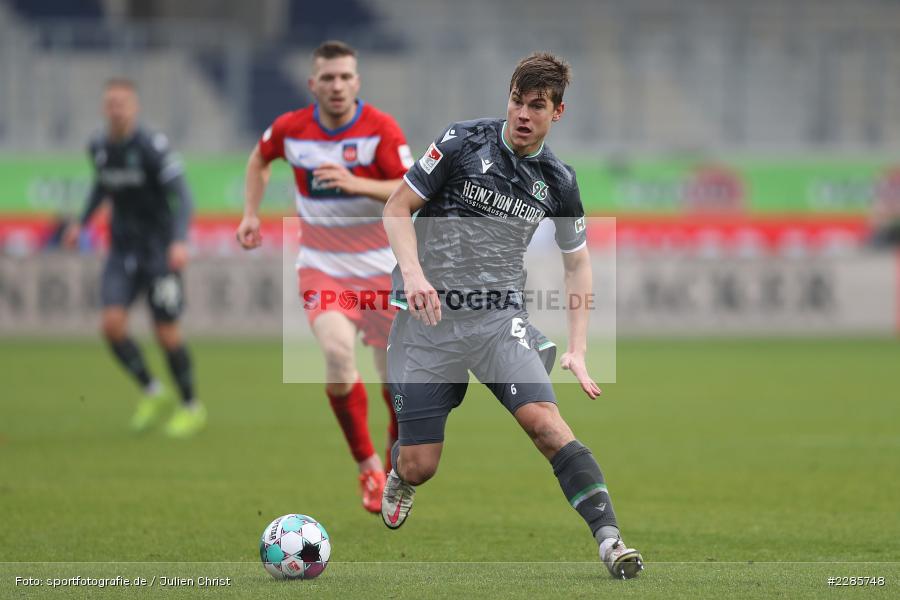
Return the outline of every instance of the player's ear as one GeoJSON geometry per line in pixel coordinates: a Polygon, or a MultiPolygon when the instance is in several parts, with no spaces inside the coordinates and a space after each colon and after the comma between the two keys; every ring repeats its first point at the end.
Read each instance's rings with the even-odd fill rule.
{"type": "Polygon", "coordinates": [[[313,92],[314,88],[314,81],[315,81],[313,77],[309,77],[307,81],[308,88],[310,92],[313,92]]]}
{"type": "Polygon", "coordinates": [[[558,105],[554,107],[552,119],[553,122],[559,121],[565,109],[565,103],[561,101],[558,105]]]}

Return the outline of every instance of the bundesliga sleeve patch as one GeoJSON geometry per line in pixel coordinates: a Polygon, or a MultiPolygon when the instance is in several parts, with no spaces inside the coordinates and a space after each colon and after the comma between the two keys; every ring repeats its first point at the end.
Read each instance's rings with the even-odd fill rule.
{"type": "Polygon", "coordinates": [[[420,158],[419,163],[420,166],[427,174],[431,174],[443,157],[443,153],[437,149],[436,145],[432,143],[424,155],[420,158]]]}
{"type": "Polygon", "coordinates": [[[167,137],[162,133],[155,133],[152,138],[152,144],[156,151],[160,153],[165,153],[168,149],[169,143],[167,137]]]}

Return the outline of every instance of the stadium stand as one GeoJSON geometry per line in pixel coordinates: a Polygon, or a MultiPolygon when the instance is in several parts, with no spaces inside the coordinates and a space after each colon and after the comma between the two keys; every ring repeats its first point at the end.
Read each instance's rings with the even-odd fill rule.
{"type": "MultiPolygon", "coordinates": [[[[658,0],[607,1],[563,0],[550,4],[536,0],[517,2],[516,11],[529,16],[509,29],[502,5],[468,0],[446,3],[393,0],[320,2],[271,0],[250,8],[224,1],[220,22],[208,23],[191,16],[191,6],[165,1],[138,3],[143,9],[112,13],[109,6],[130,3],[5,0],[4,34],[0,72],[0,124],[29,120],[34,109],[8,97],[16,83],[41,64],[60,65],[70,76],[28,81],[33,96],[67,97],[83,66],[98,63],[92,51],[104,50],[141,75],[156,61],[171,63],[173,73],[151,84],[167,91],[198,126],[185,128],[177,115],[166,115],[161,127],[183,131],[186,149],[213,147],[206,126],[226,127],[208,112],[230,117],[229,143],[246,144],[275,113],[305,102],[305,53],[325,37],[345,37],[364,50],[367,83],[389,81],[388,85],[368,85],[364,96],[403,116],[411,140],[426,139],[452,115],[481,115],[499,99],[494,75],[537,46],[565,54],[577,68],[570,96],[571,117],[561,125],[563,143],[575,150],[668,151],[722,149],[782,149],[787,151],[898,148],[900,140],[900,2],[865,0],[848,5],[834,0],[785,2],[777,0],[753,2],[691,0],[675,4],[658,0]],[[206,81],[181,98],[172,88],[199,75],[206,81]]],[[[82,121],[94,108],[78,99],[63,104],[39,137],[0,127],[0,149],[23,146],[73,148],[82,142],[79,127],[57,125],[64,120],[82,121]]]]}

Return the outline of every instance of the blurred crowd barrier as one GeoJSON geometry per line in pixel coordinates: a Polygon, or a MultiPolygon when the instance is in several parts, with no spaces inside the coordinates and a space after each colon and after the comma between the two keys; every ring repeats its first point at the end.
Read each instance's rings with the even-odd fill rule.
{"type": "MultiPolygon", "coordinates": [[[[665,257],[618,256],[614,281],[595,277],[595,289],[605,317],[614,309],[613,335],[665,335],[706,336],[725,335],[896,335],[900,329],[900,254],[862,251],[842,256],[763,256],[743,258],[665,257]]],[[[188,332],[212,336],[281,336],[285,298],[293,300],[297,290],[291,269],[278,256],[250,253],[226,257],[200,257],[193,261],[186,274],[187,310],[184,321],[188,332]]],[[[94,256],[49,253],[27,257],[0,256],[0,330],[3,336],[72,336],[95,335],[99,325],[99,279],[103,261],[94,256]]],[[[556,255],[536,267],[529,267],[529,284],[558,279],[562,271],[556,255]]],[[[133,318],[138,330],[148,332],[146,312],[141,306],[133,318]]],[[[296,333],[309,332],[301,315],[296,333]]],[[[559,331],[546,331],[551,337],[563,334],[559,331]]]]}

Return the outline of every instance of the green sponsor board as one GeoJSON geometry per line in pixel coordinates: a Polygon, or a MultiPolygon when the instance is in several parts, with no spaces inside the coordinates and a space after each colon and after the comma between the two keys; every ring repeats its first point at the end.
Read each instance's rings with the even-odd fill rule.
{"type": "MultiPolygon", "coordinates": [[[[900,161],[893,163],[884,159],[721,159],[714,162],[688,159],[630,160],[588,159],[581,157],[570,160],[577,172],[583,201],[588,212],[610,214],[678,214],[686,211],[747,212],[752,214],[797,213],[864,214],[874,202],[900,199],[900,161]]],[[[49,157],[0,156],[0,212],[74,214],[81,210],[91,180],[91,167],[82,155],[49,157]]],[[[198,212],[215,213],[239,213],[242,206],[245,160],[243,156],[190,156],[185,160],[188,180],[194,194],[198,212]]],[[[269,213],[292,213],[294,201],[293,178],[290,169],[282,160],[273,165],[272,176],[263,207],[269,213]]]]}
{"type": "Polygon", "coordinates": [[[596,161],[575,160],[571,162],[577,173],[583,202],[588,211],[620,213],[676,214],[693,210],[708,210],[716,212],[747,212],[752,214],[801,213],[826,213],[857,214],[867,212],[876,201],[900,197],[900,164],[878,159],[864,160],[743,159],[709,161],[675,160],[596,161]]]}
{"type": "MultiPolygon", "coordinates": [[[[74,214],[81,213],[92,179],[92,168],[86,157],[76,155],[56,157],[0,157],[0,212],[74,214]]],[[[242,210],[246,157],[235,156],[215,157],[202,157],[198,156],[185,159],[186,174],[198,212],[213,213],[238,213],[242,210]]],[[[293,176],[287,164],[281,161],[272,164],[272,173],[263,204],[263,211],[271,213],[293,212],[294,203],[293,176]]]]}

